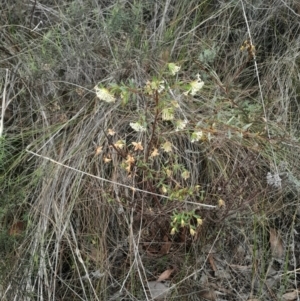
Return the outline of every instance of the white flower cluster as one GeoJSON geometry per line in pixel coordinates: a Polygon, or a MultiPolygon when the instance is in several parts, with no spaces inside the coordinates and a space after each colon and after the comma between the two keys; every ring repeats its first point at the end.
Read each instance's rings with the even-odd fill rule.
{"type": "Polygon", "coordinates": [[[277,188],[280,188],[281,186],[281,181],[282,181],[278,173],[271,174],[273,173],[269,172],[267,174],[267,184],[273,186],[277,188]]]}
{"type": "Polygon", "coordinates": [[[158,89],[157,90],[159,94],[164,91],[165,87],[165,82],[164,81],[160,81],[159,84],[158,89]]]}
{"type": "Polygon", "coordinates": [[[116,99],[113,94],[112,94],[105,88],[101,88],[97,86],[94,87],[94,89],[98,98],[108,103],[111,103],[116,101],[116,99]]]}
{"type": "Polygon", "coordinates": [[[142,125],[138,122],[134,122],[136,123],[130,123],[131,128],[137,132],[144,132],[148,129],[146,127],[142,125]]]}
{"type": "Polygon", "coordinates": [[[155,91],[156,90],[159,94],[163,92],[165,89],[165,81],[161,80],[163,81],[147,81],[145,86],[144,89],[145,93],[150,94],[148,95],[153,95],[153,91],[155,91]]]}
{"type": "Polygon", "coordinates": [[[192,133],[191,138],[191,143],[195,143],[194,142],[202,140],[204,137],[204,135],[202,131],[200,130],[201,131],[196,131],[192,133]]]}
{"type": "Polygon", "coordinates": [[[191,82],[190,85],[190,89],[184,93],[184,95],[188,95],[189,94],[193,96],[195,96],[197,92],[203,88],[204,84],[204,83],[201,78],[199,74],[195,75],[197,76],[197,80],[191,82]]]}
{"type": "Polygon", "coordinates": [[[175,125],[176,123],[176,127],[175,131],[179,131],[184,129],[188,123],[188,120],[184,119],[186,120],[176,120],[175,125]]]}
{"type": "Polygon", "coordinates": [[[174,76],[175,75],[179,72],[181,67],[176,65],[175,63],[169,63],[168,66],[169,72],[172,73],[170,74],[174,76]]]}

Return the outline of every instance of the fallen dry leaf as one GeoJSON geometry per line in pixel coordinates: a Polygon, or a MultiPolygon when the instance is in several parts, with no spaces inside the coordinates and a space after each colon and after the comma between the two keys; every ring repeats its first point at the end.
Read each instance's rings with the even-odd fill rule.
{"type": "Polygon", "coordinates": [[[300,294],[300,292],[296,290],[295,290],[292,292],[283,294],[282,296],[282,300],[284,301],[288,301],[297,300],[297,298],[300,294]]]}
{"type": "Polygon", "coordinates": [[[221,208],[225,207],[225,203],[223,199],[219,199],[218,202],[218,207],[221,208]]]}
{"type": "Polygon", "coordinates": [[[165,298],[168,294],[170,291],[170,289],[163,283],[155,281],[151,281],[147,283],[153,301],[154,300],[165,300],[165,298]]]}
{"type": "Polygon", "coordinates": [[[25,230],[25,223],[21,221],[18,221],[14,223],[11,227],[9,231],[9,235],[12,236],[17,236],[22,234],[25,230]]]}
{"type": "Polygon", "coordinates": [[[215,264],[214,258],[212,253],[209,253],[208,258],[208,260],[210,264],[213,271],[216,272],[217,270],[217,268],[215,264]]]}
{"type": "Polygon", "coordinates": [[[284,254],[284,250],[283,243],[279,235],[275,229],[274,228],[270,228],[270,237],[269,242],[270,240],[270,245],[272,253],[272,256],[278,259],[282,258],[284,254]]]}
{"type": "Polygon", "coordinates": [[[168,269],[162,273],[157,280],[157,282],[159,282],[169,279],[171,274],[173,273],[174,269],[168,269]]]}

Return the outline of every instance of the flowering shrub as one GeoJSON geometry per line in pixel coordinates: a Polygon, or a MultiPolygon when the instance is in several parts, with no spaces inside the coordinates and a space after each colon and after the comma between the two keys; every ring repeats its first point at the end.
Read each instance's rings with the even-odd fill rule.
{"type": "Polygon", "coordinates": [[[186,227],[189,228],[189,231],[192,237],[196,234],[197,227],[199,227],[202,225],[203,221],[199,215],[195,214],[194,210],[189,212],[180,212],[182,213],[175,212],[173,213],[171,225],[172,229],[171,230],[171,235],[173,235],[180,230],[178,229],[186,227]],[[194,221],[196,221],[196,226],[194,222],[194,221]]]}
{"type": "MultiPolygon", "coordinates": [[[[143,173],[144,180],[150,179],[154,178],[153,172],[150,167],[152,161],[156,158],[160,158],[165,153],[176,158],[174,146],[167,136],[160,136],[160,132],[163,123],[169,123],[172,127],[171,132],[175,133],[183,131],[189,138],[191,142],[206,140],[207,136],[200,130],[188,128],[188,125],[192,126],[181,108],[182,102],[188,102],[200,92],[204,85],[204,83],[198,73],[195,79],[188,83],[179,80],[179,74],[181,67],[174,63],[168,63],[160,78],[153,78],[147,81],[143,87],[136,87],[132,81],[127,84],[115,84],[105,87],[98,84],[94,88],[97,98],[101,101],[109,103],[119,103],[123,107],[135,101],[141,95],[146,99],[150,114],[147,115],[142,113],[134,120],[129,121],[129,125],[132,130],[142,136],[147,138],[146,139],[134,141],[127,145],[125,137],[118,137],[118,140],[111,145],[122,158],[121,168],[125,170],[130,178],[135,177],[140,170],[148,170],[147,179],[143,173]],[[149,116],[154,116],[154,120],[150,120],[149,116]]],[[[191,172],[183,166],[179,164],[167,165],[171,163],[166,162],[164,170],[159,172],[159,178],[155,184],[160,193],[167,196],[170,200],[184,200],[189,197],[198,193],[199,185],[195,185],[187,188],[180,185],[173,187],[166,184],[166,179],[172,179],[174,172],[181,177],[182,181],[189,180],[191,172]]],[[[181,226],[189,224],[190,234],[194,235],[196,230],[195,226],[190,223],[195,217],[199,225],[201,218],[190,212],[184,212],[179,214],[175,213],[172,224],[172,232],[177,231],[179,220],[181,226]]],[[[111,163],[111,154],[104,154],[103,159],[105,164],[111,163]]],[[[109,129],[106,135],[112,137],[117,136],[115,130],[109,129]]],[[[100,155],[104,148],[101,144],[97,149],[97,155],[100,155]]]]}
{"type": "MultiPolygon", "coordinates": [[[[175,131],[181,131],[185,129],[189,122],[186,117],[182,118],[178,117],[182,111],[178,100],[182,97],[196,96],[203,87],[204,83],[199,74],[196,75],[196,79],[188,83],[187,84],[176,79],[172,79],[172,77],[177,76],[181,68],[181,67],[173,63],[168,63],[165,75],[171,78],[170,82],[160,79],[154,78],[150,81],[146,82],[144,87],[140,88],[136,88],[131,82],[129,85],[121,84],[122,85],[113,84],[109,87],[103,87],[98,83],[94,88],[97,98],[102,101],[109,103],[114,103],[119,101],[125,106],[134,94],[142,94],[146,96],[151,97],[155,104],[157,109],[156,116],[162,121],[170,121],[173,123],[175,131]],[[181,94],[175,96],[175,90],[180,90],[181,94]],[[172,87],[175,81],[174,89],[172,87]]],[[[137,132],[147,132],[147,121],[137,120],[129,123],[132,129],[137,132]]],[[[191,134],[191,142],[200,141],[204,137],[202,132],[196,131],[191,134]]]]}

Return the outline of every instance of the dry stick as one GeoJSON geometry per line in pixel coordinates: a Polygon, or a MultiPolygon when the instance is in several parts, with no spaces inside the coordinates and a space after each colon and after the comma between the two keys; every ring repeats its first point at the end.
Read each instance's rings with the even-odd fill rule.
{"type": "Polygon", "coordinates": [[[147,150],[145,156],[145,162],[149,162],[148,161],[150,153],[150,150],[152,146],[155,132],[157,122],[159,113],[158,102],[158,92],[156,89],[154,98],[155,102],[156,110],[155,117],[152,128],[152,131],[149,143],[148,142],[147,150]]]}
{"type": "MultiPolygon", "coordinates": [[[[127,185],[123,184],[113,181],[94,175],[91,174],[80,170],[67,165],[45,156],[39,154],[34,152],[27,149],[26,150],[27,152],[33,155],[44,159],[64,167],[71,170],[75,171],[88,176],[102,181],[105,182],[121,186],[127,188],[134,190],[132,191],[137,191],[167,199],[171,200],[171,198],[167,196],[147,191],[127,185]]],[[[212,209],[212,208],[216,208],[217,206],[187,201],[185,201],[186,203],[212,209]]]]}
{"type": "Polygon", "coordinates": [[[33,17],[34,12],[36,7],[36,4],[37,0],[35,0],[31,13],[30,21],[29,28],[31,28],[33,17]]]}
{"type": "Polygon", "coordinates": [[[4,86],[2,102],[2,108],[0,124],[0,138],[2,137],[4,128],[4,117],[6,109],[8,104],[6,100],[6,89],[8,82],[8,69],[6,69],[6,74],[4,86]]]}
{"type": "MultiPolygon", "coordinates": [[[[156,111],[154,121],[153,123],[151,136],[149,141],[145,155],[145,162],[148,163],[150,152],[150,151],[152,147],[155,133],[157,121],[158,121],[159,109],[158,107],[159,101],[158,91],[156,89],[155,91],[154,99],[155,103],[156,111]]],[[[155,201],[158,207],[161,209],[161,206],[159,201],[155,195],[155,201]]],[[[152,189],[153,191],[153,186],[151,182],[149,181],[147,181],[149,189],[152,189]]]]}
{"type": "Polygon", "coordinates": [[[104,129],[102,127],[102,130],[108,142],[109,146],[112,146],[114,150],[115,150],[117,154],[121,156],[122,158],[126,160],[126,154],[122,152],[122,150],[117,148],[113,143],[111,143],[109,138],[104,129]]]}

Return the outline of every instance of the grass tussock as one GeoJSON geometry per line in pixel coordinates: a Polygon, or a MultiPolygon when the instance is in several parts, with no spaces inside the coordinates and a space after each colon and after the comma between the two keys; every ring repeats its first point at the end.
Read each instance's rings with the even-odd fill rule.
{"type": "Polygon", "coordinates": [[[250,3],[243,1],[104,1],[34,1],[27,3],[18,0],[13,3],[1,1],[1,28],[0,65],[2,96],[0,134],[0,171],[1,194],[0,204],[1,300],[179,300],[297,300],[299,283],[299,174],[299,31],[300,5],[291,0],[250,3]]]}

